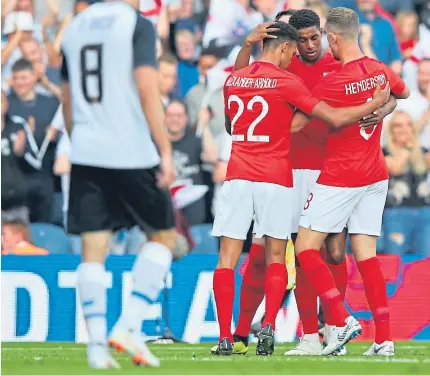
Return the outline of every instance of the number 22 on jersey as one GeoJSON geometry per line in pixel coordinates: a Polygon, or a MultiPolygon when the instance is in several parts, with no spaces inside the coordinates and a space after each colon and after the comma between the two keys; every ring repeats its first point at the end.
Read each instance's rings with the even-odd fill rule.
{"type": "Polygon", "coordinates": [[[271,138],[267,135],[260,135],[256,134],[258,125],[267,115],[269,110],[269,106],[267,102],[263,97],[259,96],[255,96],[247,103],[246,110],[248,111],[252,111],[255,104],[260,103],[262,107],[260,114],[256,118],[249,126],[246,136],[242,134],[234,134],[234,127],[239,118],[241,117],[245,110],[245,104],[241,98],[236,95],[231,95],[228,99],[228,108],[231,109],[231,103],[235,102],[238,106],[238,110],[231,122],[231,130],[232,140],[240,142],[242,141],[257,142],[269,142],[271,138]]]}

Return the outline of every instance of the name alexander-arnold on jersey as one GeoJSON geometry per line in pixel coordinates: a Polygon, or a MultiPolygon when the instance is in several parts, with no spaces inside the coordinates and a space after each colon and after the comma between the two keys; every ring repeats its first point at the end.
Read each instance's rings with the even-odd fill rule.
{"type": "Polygon", "coordinates": [[[226,85],[228,87],[254,88],[263,89],[267,89],[276,88],[278,79],[266,78],[256,78],[242,77],[232,76],[227,80],[226,85]]]}

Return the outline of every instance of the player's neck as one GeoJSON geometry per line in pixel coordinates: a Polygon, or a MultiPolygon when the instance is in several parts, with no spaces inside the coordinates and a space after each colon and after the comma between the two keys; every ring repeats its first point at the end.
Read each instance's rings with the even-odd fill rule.
{"type": "Polygon", "coordinates": [[[263,53],[259,59],[258,60],[258,61],[263,62],[269,63],[274,65],[279,66],[279,62],[277,61],[278,59],[272,54],[267,53],[263,53]]]}
{"type": "Polygon", "coordinates": [[[344,65],[352,61],[357,60],[363,57],[364,57],[364,55],[361,50],[357,42],[352,42],[348,44],[347,44],[341,49],[340,56],[340,60],[342,63],[344,65]]]}

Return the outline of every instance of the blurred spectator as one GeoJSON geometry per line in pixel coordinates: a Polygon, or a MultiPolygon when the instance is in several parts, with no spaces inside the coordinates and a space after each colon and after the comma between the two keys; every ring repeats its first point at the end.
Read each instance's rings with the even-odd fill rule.
{"type": "Polygon", "coordinates": [[[27,256],[46,255],[50,254],[47,249],[39,248],[30,243],[30,231],[27,223],[22,221],[16,220],[14,221],[9,221],[3,222],[2,227],[2,255],[18,255],[22,256],[29,255],[27,256]]]}
{"type": "Polygon", "coordinates": [[[253,3],[257,10],[262,14],[264,22],[273,21],[278,13],[286,8],[287,4],[287,2],[283,0],[254,0],[253,3]]]}
{"type": "Polygon", "coordinates": [[[178,70],[178,62],[175,56],[167,54],[161,56],[158,60],[159,64],[159,85],[162,102],[165,107],[168,105],[175,96],[174,92],[176,87],[177,82],[178,70]]]}
{"type": "Polygon", "coordinates": [[[246,35],[259,24],[263,21],[263,15],[250,7],[249,0],[219,0],[210,2],[209,17],[203,37],[203,46],[207,47],[215,42],[216,46],[221,46],[237,44],[241,44],[246,35]]]}
{"type": "Polygon", "coordinates": [[[30,221],[35,222],[51,222],[52,212],[54,192],[53,165],[55,157],[55,141],[58,130],[52,125],[52,121],[59,108],[59,100],[55,97],[49,97],[36,92],[36,77],[32,65],[28,60],[20,59],[13,66],[12,81],[11,86],[12,90],[8,97],[10,114],[26,119],[24,125],[27,137],[26,149],[21,167],[27,179],[28,193],[28,203],[30,210],[30,221]]]}
{"type": "Polygon", "coordinates": [[[409,58],[412,54],[414,48],[418,41],[418,17],[416,13],[412,11],[400,11],[396,16],[396,20],[399,30],[399,37],[401,52],[404,59],[409,58]]]}
{"type": "Polygon", "coordinates": [[[180,60],[178,67],[179,91],[181,98],[185,97],[189,90],[199,82],[199,72],[196,66],[196,58],[195,54],[196,50],[196,46],[193,34],[188,30],[181,30],[176,33],[176,48],[177,54],[180,60]]]}
{"type": "Polygon", "coordinates": [[[18,165],[18,157],[23,156],[26,143],[26,135],[21,122],[17,122],[17,117],[11,116],[8,112],[8,101],[6,96],[2,91],[2,114],[1,125],[2,129],[1,134],[1,152],[2,156],[1,181],[1,198],[2,220],[12,220],[19,219],[28,222],[28,210],[26,206],[26,201],[27,191],[25,178],[18,165]]]}
{"type": "Polygon", "coordinates": [[[386,64],[391,66],[396,72],[401,73],[401,57],[399,45],[396,36],[395,31],[390,21],[382,17],[375,12],[375,7],[377,3],[377,0],[357,0],[358,13],[361,23],[369,25],[372,31],[371,47],[375,54],[377,59],[386,64]]]}
{"type": "Polygon", "coordinates": [[[190,89],[186,97],[186,102],[189,112],[190,123],[192,127],[197,127],[199,120],[199,116],[202,106],[210,111],[211,117],[209,121],[209,128],[214,137],[216,137],[221,133],[225,132],[224,100],[223,97],[223,81],[218,82],[218,87],[214,86],[214,90],[208,90],[209,83],[208,81],[207,72],[217,65],[224,53],[223,49],[213,47],[203,50],[198,63],[198,67],[200,74],[200,79],[199,83],[190,89]],[[203,103],[204,98],[206,103],[203,103]]]}
{"type": "MultiPolygon", "coordinates": [[[[192,179],[193,185],[204,185],[204,179],[202,167],[204,162],[211,163],[215,163],[217,158],[217,153],[215,143],[206,125],[201,138],[197,136],[193,130],[188,125],[188,118],[187,109],[185,103],[179,100],[174,100],[166,107],[165,116],[165,120],[173,148],[173,155],[177,172],[177,180],[192,179]]],[[[183,214],[191,225],[200,224],[204,223],[206,216],[206,207],[204,197],[183,209],[183,214]]]]}
{"type": "Polygon", "coordinates": [[[385,239],[385,251],[389,253],[402,254],[409,250],[424,254],[430,254],[430,189],[426,181],[427,174],[430,170],[430,151],[421,147],[412,119],[406,112],[395,112],[391,121],[386,129],[388,142],[384,152],[390,176],[389,189],[383,220],[385,239]]]}
{"type": "Polygon", "coordinates": [[[60,99],[61,98],[60,81],[60,77],[59,70],[53,67],[50,67],[45,64],[42,51],[38,42],[34,38],[21,43],[21,50],[24,58],[31,62],[38,83],[36,91],[46,95],[53,95],[60,99]]]}
{"type": "Polygon", "coordinates": [[[417,134],[420,138],[421,146],[428,148],[430,148],[430,59],[422,59],[418,65],[418,90],[411,90],[411,94],[409,98],[398,102],[397,110],[407,112],[412,118],[414,120],[417,134]]]}

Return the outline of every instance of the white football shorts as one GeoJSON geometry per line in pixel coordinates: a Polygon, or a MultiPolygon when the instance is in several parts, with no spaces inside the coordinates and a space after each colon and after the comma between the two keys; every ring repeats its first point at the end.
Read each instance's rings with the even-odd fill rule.
{"type": "Polygon", "coordinates": [[[237,179],[224,182],[219,197],[219,204],[216,211],[212,234],[217,237],[223,236],[244,241],[252,221],[254,219],[254,232],[257,238],[261,238],[266,235],[278,239],[290,239],[291,227],[292,188],[270,183],[260,182],[255,182],[244,180],[237,179]]]}
{"type": "Polygon", "coordinates": [[[293,195],[292,210],[293,208],[292,217],[292,233],[297,233],[298,231],[300,219],[303,209],[305,202],[307,199],[320,174],[320,170],[298,169],[293,169],[293,195]]]}
{"type": "Polygon", "coordinates": [[[300,220],[300,226],[321,232],[328,233],[341,233],[346,226],[349,234],[362,234],[375,236],[379,236],[381,232],[382,217],[388,190],[388,180],[384,180],[373,184],[361,187],[338,187],[321,185],[317,183],[313,188],[305,203],[300,220]]]}

